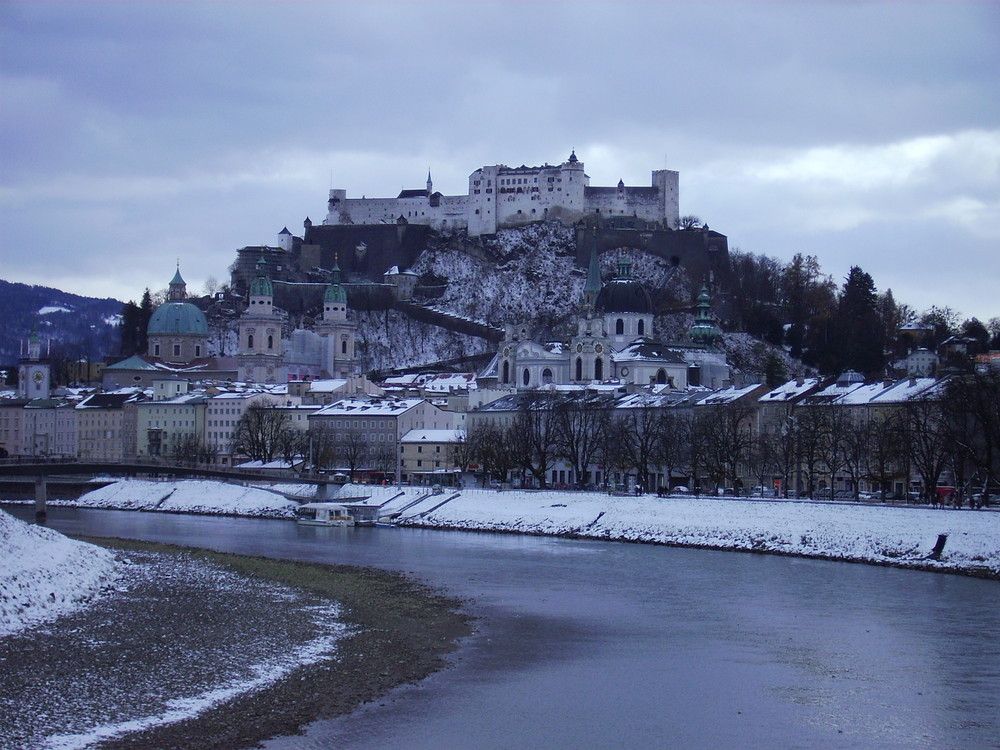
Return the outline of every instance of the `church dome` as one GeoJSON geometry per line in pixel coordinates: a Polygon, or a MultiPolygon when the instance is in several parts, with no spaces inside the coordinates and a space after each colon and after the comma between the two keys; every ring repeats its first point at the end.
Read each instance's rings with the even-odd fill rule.
{"type": "Polygon", "coordinates": [[[346,292],[343,286],[339,284],[331,284],[326,289],[324,295],[324,302],[329,303],[347,303],[347,297],[346,292]]]}
{"type": "Polygon", "coordinates": [[[189,302],[172,301],[161,304],[152,314],[147,329],[147,335],[168,335],[172,334],[191,335],[208,335],[208,329],[207,321],[201,310],[189,302]]]}
{"type": "Polygon", "coordinates": [[[604,285],[599,293],[595,302],[595,309],[604,314],[625,313],[652,314],[653,307],[649,294],[641,283],[633,279],[616,278],[604,285]]]}
{"type": "Polygon", "coordinates": [[[617,274],[613,279],[602,287],[595,301],[595,309],[605,314],[628,313],[634,313],[646,315],[652,314],[653,308],[651,298],[643,285],[632,277],[631,270],[631,261],[624,252],[619,257],[617,274]]]}

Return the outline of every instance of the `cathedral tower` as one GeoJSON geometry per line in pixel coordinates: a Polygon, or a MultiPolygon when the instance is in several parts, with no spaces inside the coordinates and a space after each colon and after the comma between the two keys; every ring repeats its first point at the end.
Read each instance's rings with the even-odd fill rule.
{"type": "Polygon", "coordinates": [[[263,253],[257,265],[257,276],[250,285],[248,297],[248,307],[241,317],[239,323],[239,352],[237,356],[239,379],[250,382],[283,383],[286,379],[286,373],[283,365],[281,332],[282,320],[273,307],[273,285],[267,274],[266,263],[263,253]]]}

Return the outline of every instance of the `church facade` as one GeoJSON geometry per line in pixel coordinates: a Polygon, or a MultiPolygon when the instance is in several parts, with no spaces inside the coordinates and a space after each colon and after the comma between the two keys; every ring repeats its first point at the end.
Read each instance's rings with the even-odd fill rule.
{"type": "Polygon", "coordinates": [[[568,336],[517,325],[508,325],[496,356],[480,376],[483,386],[514,390],[532,390],[551,385],[588,385],[609,382],[638,386],[658,385],[678,389],[700,386],[716,389],[731,385],[731,376],[725,353],[717,346],[722,336],[711,310],[711,302],[707,289],[703,287],[697,299],[695,318],[686,342],[661,343],[653,339],[653,305],[647,290],[631,275],[631,264],[625,253],[620,256],[616,276],[603,285],[601,281],[596,252],[592,252],[581,312],[568,336]]]}
{"type": "Polygon", "coordinates": [[[396,198],[348,198],[346,189],[330,189],[325,225],[420,223],[436,230],[464,229],[472,236],[494,234],[500,229],[545,220],[571,225],[592,213],[603,217],[628,216],[664,228],[674,228],[679,218],[679,173],[671,170],[653,170],[650,186],[626,186],[621,180],[616,187],[592,187],[583,165],[574,152],[560,165],[509,167],[505,165],[482,166],[469,176],[467,195],[446,196],[434,191],[430,172],[424,189],[403,190],[396,198]]]}

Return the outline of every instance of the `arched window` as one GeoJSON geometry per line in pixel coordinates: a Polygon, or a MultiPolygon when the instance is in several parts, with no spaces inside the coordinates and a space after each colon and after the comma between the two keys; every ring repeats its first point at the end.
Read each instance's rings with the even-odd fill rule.
{"type": "Polygon", "coordinates": [[[526,367],[523,371],[523,378],[522,376],[524,386],[528,386],[530,382],[530,371],[526,367]]]}
{"type": "Polygon", "coordinates": [[[596,380],[603,380],[603,358],[596,358],[594,366],[594,376],[596,380]]]}
{"type": "Polygon", "coordinates": [[[510,383],[510,377],[509,362],[505,361],[503,364],[503,368],[502,383],[510,383]]]}
{"type": "Polygon", "coordinates": [[[347,340],[343,340],[342,343],[342,349],[341,353],[346,355],[347,351],[347,344],[348,344],[347,340]]]}
{"type": "Polygon", "coordinates": [[[200,358],[201,354],[201,349],[200,345],[196,345],[195,348],[195,356],[200,358]]]}
{"type": "Polygon", "coordinates": [[[616,319],[616,334],[620,335],[624,333],[624,319],[616,319]]]}
{"type": "Polygon", "coordinates": [[[552,372],[549,368],[545,368],[542,372],[542,384],[550,384],[553,378],[552,376],[552,372]]]}
{"type": "Polygon", "coordinates": [[[644,335],[644,320],[640,319],[638,322],[638,326],[637,331],[640,336],[644,335]]]}
{"type": "Polygon", "coordinates": [[[268,335],[267,344],[267,348],[269,349],[273,349],[273,335],[268,335]]]}
{"type": "Polygon", "coordinates": [[[248,334],[247,345],[248,349],[253,349],[254,345],[254,343],[253,334],[248,334]]]}
{"type": "Polygon", "coordinates": [[[577,357],[576,362],[576,371],[575,380],[579,381],[583,379],[583,363],[582,358],[577,357]]]}
{"type": "Polygon", "coordinates": [[[665,370],[661,368],[658,371],[656,377],[656,384],[666,384],[667,380],[665,370]]]}

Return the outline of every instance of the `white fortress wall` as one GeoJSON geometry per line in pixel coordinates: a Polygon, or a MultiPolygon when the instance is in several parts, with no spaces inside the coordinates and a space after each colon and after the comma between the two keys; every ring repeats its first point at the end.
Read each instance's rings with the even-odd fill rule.
{"type": "Polygon", "coordinates": [[[329,208],[325,224],[372,224],[393,223],[401,216],[410,223],[428,225],[438,230],[446,228],[466,228],[470,235],[493,234],[500,228],[544,220],[556,220],[569,225],[596,211],[608,215],[633,215],[648,221],[660,222],[672,227],[679,217],[679,173],[671,170],[653,170],[651,187],[591,188],[583,166],[574,156],[559,166],[523,167],[512,168],[504,165],[482,166],[469,175],[467,195],[448,196],[419,194],[393,198],[347,198],[344,189],[331,190],[329,208]]]}

